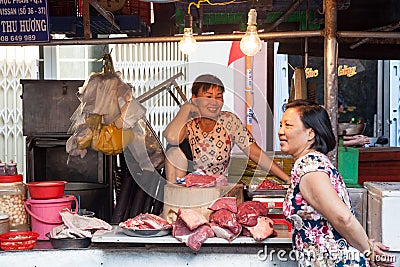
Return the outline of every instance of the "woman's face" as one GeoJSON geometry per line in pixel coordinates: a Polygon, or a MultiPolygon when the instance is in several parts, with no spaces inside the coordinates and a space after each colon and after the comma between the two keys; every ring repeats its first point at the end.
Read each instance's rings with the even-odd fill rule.
{"type": "Polygon", "coordinates": [[[197,95],[198,96],[192,96],[192,101],[198,108],[200,112],[202,117],[211,118],[217,118],[221,111],[224,102],[222,89],[219,86],[215,85],[204,91],[201,87],[197,95]]]}
{"type": "Polygon", "coordinates": [[[300,115],[296,108],[288,108],[284,113],[281,120],[278,135],[280,142],[281,151],[287,154],[291,155],[296,159],[304,155],[308,152],[310,147],[314,140],[314,131],[311,129],[306,129],[302,121],[301,120],[300,115]]]}

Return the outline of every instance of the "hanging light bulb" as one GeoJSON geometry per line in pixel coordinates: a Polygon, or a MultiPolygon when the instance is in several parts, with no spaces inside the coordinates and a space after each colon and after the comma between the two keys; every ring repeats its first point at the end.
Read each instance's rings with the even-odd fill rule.
{"type": "Polygon", "coordinates": [[[193,52],[197,49],[197,45],[196,41],[193,36],[192,21],[192,17],[189,13],[188,15],[185,15],[185,25],[183,37],[179,44],[180,51],[184,54],[190,54],[193,52]]]}
{"type": "Polygon", "coordinates": [[[248,18],[247,29],[245,34],[240,43],[240,48],[243,53],[248,56],[253,56],[255,55],[261,50],[262,44],[257,32],[257,25],[256,21],[257,17],[257,13],[255,9],[250,9],[249,13],[248,14],[248,18]]]}

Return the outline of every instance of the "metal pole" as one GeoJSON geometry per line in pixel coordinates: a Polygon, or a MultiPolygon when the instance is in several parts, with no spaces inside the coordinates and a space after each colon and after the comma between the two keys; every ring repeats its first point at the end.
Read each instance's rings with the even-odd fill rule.
{"type": "MultiPolygon", "coordinates": [[[[45,46],[68,45],[93,45],[116,44],[134,44],[145,43],[168,42],[179,42],[182,38],[182,36],[165,36],[161,37],[132,37],[110,38],[101,38],[89,39],[87,40],[83,38],[65,39],[53,39],[45,43],[3,44],[1,46],[45,46]]],[[[323,30],[310,30],[308,31],[278,32],[260,33],[259,34],[260,39],[266,41],[284,39],[309,38],[325,36],[323,30]]],[[[342,38],[371,38],[386,39],[386,43],[392,43],[396,44],[398,43],[397,39],[400,39],[400,32],[379,32],[345,31],[336,32],[337,37],[342,38]]],[[[197,42],[210,41],[240,41],[244,34],[220,34],[216,35],[208,35],[194,36],[197,42]]]]}
{"type": "MultiPolygon", "coordinates": [[[[159,42],[179,42],[182,38],[182,36],[166,36],[162,37],[133,37],[111,38],[106,38],[90,39],[88,40],[80,38],[70,39],[54,39],[49,42],[45,43],[37,43],[17,44],[22,46],[26,46],[33,45],[38,46],[73,45],[87,45],[122,44],[154,43],[159,42]]],[[[312,31],[282,32],[260,33],[259,36],[261,40],[288,39],[292,38],[315,37],[323,37],[323,30],[314,30],[312,31]]],[[[198,41],[240,41],[245,34],[239,33],[241,34],[231,34],[209,35],[198,35],[193,37],[198,41]]],[[[5,46],[11,45],[15,46],[16,44],[1,44],[5,46]]]]}
{"type": "MultiPolygon", "coordinates": [[[[337,103],[338,87],[337,62],[338,45],[336,36],[337,34],[337,11],[336,0],[324,0],[325,22],[324,47],[325,51],[324,64],[324,85],[325,107],[327,110],[331,120],[333,131],[338,142],[337,132],[338,126],[338,101],[337,103]]],[[[330,157],[333,164],[337,167],[337,145],[331,153],[330,157]]]]}

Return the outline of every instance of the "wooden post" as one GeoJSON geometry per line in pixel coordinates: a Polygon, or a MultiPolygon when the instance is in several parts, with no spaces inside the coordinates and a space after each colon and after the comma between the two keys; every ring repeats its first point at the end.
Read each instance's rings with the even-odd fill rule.
{"type": "MultiPolygon", "coordinates": [[[[337,28],[337,8],[335,0],[324,0],[325,21],[324,40],[325,57],[324,58],[324,85],[325,105],[331,120],[333,130],[337,141],[338,117],[338,102],[337,98],[338,94],[338,84],[337,61],[338,57],[337,28]]],[[[333,164],[337,167],[337,145],[334,150],[330,154],[330,158],[333,164]]]]}
{"type": "Polygon", "coordinates": [[[83,0],[83,13],[84,31],[84,38],[87,40],[91,38],[90,21],[90,13],[89,4],[89,0],[83,0]]]}

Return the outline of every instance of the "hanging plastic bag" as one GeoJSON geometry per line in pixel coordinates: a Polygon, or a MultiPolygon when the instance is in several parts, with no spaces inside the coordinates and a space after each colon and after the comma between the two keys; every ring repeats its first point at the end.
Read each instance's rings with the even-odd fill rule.
{"type": "Polygon", "coordinates": [[[81,127],[78,128],[81,128],[83,133],[81,137],[81,138],[78,139],[77,143],[77,147],[80,151],[81,150],[91,147],[92,140],[93,138],[99,131],[100,130],[101,116],[96,114],[89,114],[85,121],[85,123],[79,126],[81,127]]]}
{"type": "Polygon", "coordinates": [[[119,154],[123,151],[122,138],[122,129],[118,129],[118,128],[112,125],[103,125],[99,134],[96,146],[97,149],[105,154],[110,155],[115,155],[119,154]]]}

